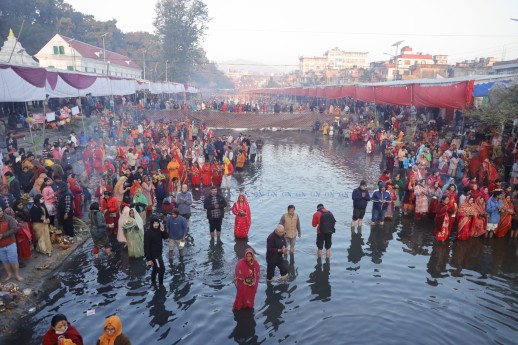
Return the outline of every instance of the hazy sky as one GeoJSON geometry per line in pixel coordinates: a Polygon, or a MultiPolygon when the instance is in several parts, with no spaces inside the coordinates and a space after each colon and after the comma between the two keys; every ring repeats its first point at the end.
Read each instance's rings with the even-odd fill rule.
{"type": "MultiPolygon", "coordinates": [[[[384,0],[365,0],[355,1],[333,0],[205,0],[212,18],[203,44],[209,59],[220,63],[228,60],[243,59],[275,66],[286,72],[297,68],[299,56],[321,56],[326,50],[337,47],[344,50],[369,52],[368,61],[387,60],[391,58],[383,53],[394,54],[395,50],[391,45],[401,39],[416,52],[449,55],[449,63],[480,57],[494,56],[500,61],[503,57],[507,60],[518,58],[518,21],[511,21],[510,18],[518,18],[518,0],[438,0],[434,1],[384,0]]],[[[157,1],[147,0],[137,2],[125,0],[65,0],[79,11],[93,15],[99,20],[117,19],[119,29],[125,31],[153,31],[154,5],[157,1]]]]}

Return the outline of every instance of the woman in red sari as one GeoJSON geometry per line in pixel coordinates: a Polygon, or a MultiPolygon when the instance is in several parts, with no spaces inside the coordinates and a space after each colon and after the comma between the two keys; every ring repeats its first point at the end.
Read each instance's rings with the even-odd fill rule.
{"type": "Polygon", "coordinates": [[[478,214],[476,206],[474,202],[474,198],[472,195],[468,195],[464,203],[460,207],[457,215],[458,219],[458,224],[457,239],[463,241],[468,240],[471,236],[472,227],[473,221],[477,214],[478,214]]]}
{"type": "Polygon", "coordinates": [[[211,177],[212,173],[212,169],[210,164],[211,163],[207,161],[206,160],[201,169],[201,175],[202,183],[204,187],[208,187],[212,185],[212,179],[211,177]]]}
{"type": "Polygon", "coordinates": [[[245,195],[244,194],[240,194],[237,201],[234,204],[232,210],[233,214],[236,216],[235,219],[234,232],[235,238],[247,238],[248,234],[251,224],[251,214],[249,205],[245,195]]]}
{"type": "Polygon", "coordinates": [[[238,310],[248,308],[252,309],[254,306],[254,301],[258,286],[258,282],[260,275],[260,268],[252,249],[248,248],[245,252],[245,257],[239,260],[236,267],[234,278],[234,283],[237,289],[236,297],[234,302],[233,309],[238,310]]]}
{"type": "Polygon", "coordinates": [[[437,205],[435,218],[434,231],[435,236],[438,241],[443,242],[448,239],[450,234],[451,228],[450,222],[453,221],[451,217],[455,211],[453,207],[451,206],[449,198],[447,195],[442,195],[441,203],[437,205]]]}
{"type": "Polygon", "coordinates": [[[406,186],[405,193],[403,201],[403,205],[404,213],[406,216],[410,212],[414,210],[415,204],[415,195],[414,191],[416,184],[415,174],[411,174],[413,175],[409,176],[409,180],[406,186]]]}
{"type": "Polygon", "coordinates": [[[83,190],[76,182],[75,178],[70,177],[66,180],[69,184],[69,189],[72,194],[73,194],[74,212],[74,216],[78,218],[82,218],[82,208],[83,190]]]}
{"type": "Polygon", "coordinates": [[[507,193],[502,201],[504,206],[504,212],[500,214],[500,220],[494,234],[498,237],[505,237],[508,232],[511,228],[512,224],[512,216],[515,212],[513,203],[511,199],[511,195],[507,193]]]}
{"type": "Polygon", "coordinates": [[[212,182],[214,186],[220,187],[222,182],[223,172],[223,168],[221,164],[220,164],[216,159],[212,165],[212,182]]]}
{"type": "Polygon", "coordinates": [[[188,184],[188,180],[189,164],[185,159],[182,164],[181,162],[179,168],[178,172],[180,177],[179,182],[180,185],[187,184],[188,184]]]}
{"type": "Polygon", "coordinates": [[[487,231],[487,223],[488,219],[486,209],[486,202],[483,195],[479,195],[475,200],[475,205],[477,213],[472,222],[471,233],[471,237],[478,237],[484,235],[487,231]]]}
{"type": "Polygon", "coordinates": [[[201,181],[201,173],[198,162],[193,162],[192,168],[190,169],[191,177],[191,185],[193,188],[197,187],[199,188],[201,181]]]}

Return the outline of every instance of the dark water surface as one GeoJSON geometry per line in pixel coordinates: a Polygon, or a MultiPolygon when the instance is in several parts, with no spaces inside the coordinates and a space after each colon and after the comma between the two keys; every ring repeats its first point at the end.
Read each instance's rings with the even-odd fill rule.
{"type": "MultiPolygon", "coordinates": [[[[326,342],[364,344],[509,344],[517,342],[518,314],[517,245],[498,238],[487,243],[477,239],[464,242],[450,241],[442,246],[435,243],[430,222],[398,217],[383,227],[363,226],[362,234],[351,234],[350,223],[352,212],[351,193],[361,179],[367,179],[371,187],[379,174],[379,157],[367,158],[362,147],[346,148],[319,135],[295,132],[264,133],[266,143],[262,162],[237,178],[231,199],[236,201],[238,186],[245,186],[252,212],[252,225],[248,244],[257,251],[262,277],[256,297],[254,312],[231,312],[236,289],[231,282],[236,262],[243,254],[247,244],[235,242],[233,236],[233,216],[226,215],[223,225],[222,243],[210,243],[200,192],[194,192],[195,202],[191,226],[191,238],[183,263],[176,260],[166,268],[165,288],[155,292],[150,286],[150,272],[146,270],[144,260],[129,259],[122,252],[95,262],[91,253],[92,244],[89,240],[57,275],[57,288],[51,290],[37,313],[23,323],[10,344],[39,344],[55,312],[64,313],[83,335],[86,344],[93,344],[101,334],[105,318],[115,312],[121,316],[124,331],[135,344],[216,344],[251,343],[322,344],[326,342]],[[265,241],[289,204],[294,204],[301,219],[302,233],[294,257],[289,257],[290,273],[289,283],[265,284],[265,241]],[[320,201],[334,213],[338,221],[330,262],[319,262],[316,257],[315,231],[311,226],[311,217],[320,201]],[[95,309],[95,315],[87,316],[88,309],[95,309]]],[[[370,218],[370,205],[366,218],[370,218]]]]}

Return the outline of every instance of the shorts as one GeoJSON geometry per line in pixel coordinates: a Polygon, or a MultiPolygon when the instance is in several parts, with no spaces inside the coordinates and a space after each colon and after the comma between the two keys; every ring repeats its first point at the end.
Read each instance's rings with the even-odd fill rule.
{"type": "Polygon", "coordinates": [[[289,238],[285,236],[285,238],[287,245],[291,247],[295,246],[296,241],[296,237],[292,238],[289,238]]]}
{"type": "Polygon", "coordinates": [[[9,245],[1,248],[0,249],[0,261],[4,264],[17,264],[18,262],[18,258],[17,247],[16,243],[13,243],[9,245]]]}
{"type": "Polygon", "coordinates": [[[496,230],[496,229],[498,225],[499,224],[488,223],[487,226],[487,231],[492,231],[496,230]]]}
{"type": "Polygon", "coordinates": [[[321,250],[325,247],[326,250],[331,248],[332,242],[332,234],[317,234],[316,243],[318,249],[321,250]]]}
{"type": "Polygon", "coordinates": [[[359,209],[355,208],[354,207],[353,212],[352,220],[355,221],[359,219],[363,219],[364,215],[365,215],[366,209],[359,209]]]}
{"type": "Polygon", "coordinates": [[[178,248],[178,250],[183,250],[185,246],[185,242],[181,240],[168,239],[168,245],[169,251],[173,251],[175,249],[173,248],[178,248]]]}
{"type": "Polygon", "coordinates": [[[517,219],[513,219],[512,222],[512,226],[511,230],[515,230],[518,229],[518,221],[517,219]]]}
{"type": "Polygon", "coordinates": [[[223,218],[210,218],[209,221],[210,231],[211,233],[215,231],[221,232],[221,229],[223,218]]]}

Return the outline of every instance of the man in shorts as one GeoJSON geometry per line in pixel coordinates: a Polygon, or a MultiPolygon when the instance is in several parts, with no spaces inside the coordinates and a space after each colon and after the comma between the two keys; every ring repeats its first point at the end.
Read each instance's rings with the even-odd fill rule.
{"type": "Polygon", "coordinates": [[[0,259],[7,274],[7,275],[3,282],[10,280],[13,274],[18,281],[22,281],[24,280],[19,273],[19,268],[17,247],[15,235],[18,230],[18,226],[16,220],[12,217],[5,214],[4,213],[2,208],[0,208],[0,259]]]}
{"type": "Polygon", "coordinates": [[[312,226],[317,228],[317,234],[316,243],[318,250],[318,258],[321,258],[324,246],[326,250],[326,258],[329,259],[331,254],[332,236],[334,232],[334,228],[336,221],[334,217],[331,212],[324,208],[323,204],[317,204],[317,211],[314,213],[312,221],[312,226]]]}
{"type": "Polygon", "coordinates": [[[216,232],[218,241],[220,240],[222,222],[224,217],[225,209],[227,203],[224,197],[219,194],[216,185],[211,187],[210,195],[205,198],[204,203],[204,209],[207,210],[207,217],[209,221],[210,231],[211,240],[214,240],[214,232],[216,232]]]}
{"type": "Polygon", "coordinates": [[[353,190],[352,196],[353,202],[353,213],[351,227],[355,228],[355,222],[358,221],[358,226],[361,227],[363,218],[364,217],[368,202],[370,201],[370,195],[367,189],[367,185],[366,181],[362,180],[359,187],[353,190]]]}
{"type": "Polygon", "coordinates": [[[179,210],[174,208],[171,215],[167,216],[166,225],[166,229],[169,235],[168,246],[169,244],[169,259],[173,259],[173,254],[174,248],[178,248],[180,258],[184,257],[183,256],[183,250],[185,245],[186,237],[188,231],[187,220],[179,214],[179,210]]]}
{"type": "Polygon", "coordinates": [[[285,235],[285,239],[290,248],[290,254],[294,254],[295,245],[297,237],[301,238],[300,220],[298,216],[295,212],[295,205],[289,205],[286,214],[282,215],[279,224],[283,225],[285,229],[286,233],[285,235]]]}

